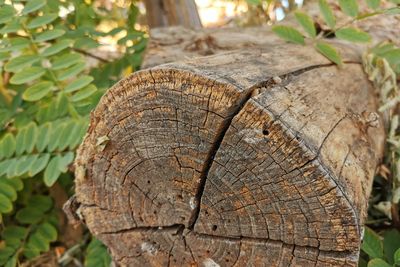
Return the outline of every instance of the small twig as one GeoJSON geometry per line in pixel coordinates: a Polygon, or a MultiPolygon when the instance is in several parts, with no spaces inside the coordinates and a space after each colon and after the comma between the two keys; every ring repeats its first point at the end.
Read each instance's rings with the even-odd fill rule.
{"type": "Polygon", "coordinates": [[[392,203],[391,209],[392,221],[394,227],[400,230],[400,224],[399,211],[397,205],[398,204],[392,203]]]}
{"type": "Polygon", "coordinates": [[[71,49],[86,56],[91,57],[100,61],[104,63],[110,63],[110,61],[106,59],[93,54],[84,50],[77,48],[73,48],[71,49]]]}

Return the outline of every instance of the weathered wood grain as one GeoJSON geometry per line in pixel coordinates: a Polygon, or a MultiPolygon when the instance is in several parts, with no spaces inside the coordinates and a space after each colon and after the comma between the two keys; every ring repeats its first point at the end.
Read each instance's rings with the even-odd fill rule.
{"type": "Polygon", "coordinates": [[[80,204],[79,213],[92,233],[109,247],[116,262],[124,266],[325,266],[357,265],[363,223],[367,207],[367,201],[375,168],[382,154],[384,134],[382,124],[376,113],[375,94],[360,65],[350,61],[340,70],[310,48],[286,45],[243,51],[236,51],[164,65],[135,73],[122,81],[108,91],[92,114],[89,130],[79,150],[75,165],[77,200],[80,204]]]}

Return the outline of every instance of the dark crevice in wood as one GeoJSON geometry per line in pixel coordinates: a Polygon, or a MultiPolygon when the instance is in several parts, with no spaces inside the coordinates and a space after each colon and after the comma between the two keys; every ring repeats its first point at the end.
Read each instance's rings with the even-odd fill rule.
{"type": "Polygon", "coordinates": [[[148,232],[146,231],[155,232],[175,232],[176,235],[182,235],[183,231],[186,227],[182,224],[172,224],[174,225],[164,226],[143,226],[130,228],[113,231],[100,232],[100,234],[119,234],[129,232],[148,232]]]}
{"type": "Polygon", "coordinates": [[[200,209],[201,201],[204,191],[208,174],[213,162],[214,158],[233,119],[240,111],[246,103],[251,97],[254,88],[250,88],[243,93],[241,98],[237,102],[237,103],[229,108],[228,116],[225,118],[217,131],[217,133],[213,143],[209,151],[201,172],[199,185],[196,192],[195,197],[195,202],[196,206],[193,211],[188,223],[188,229],[193,230],[198,218],[200,213],[200,209]]]}
{"type": "Polygon", "coordinates": [[[170,233],[174,236],[177,236],[183,239],[185,244],[187,245],[186,242],[185,237],[189,235],[193,235],[201,239],[210,239],[215,241],[219,241],[238,242],[241,244],[243,242],[259,244],[266,243],[271,244],[292,246],[298,248],[310,249],[314,249],[320,251],[335,253],[338,255],[353,255],[354,252],[350,250],[334,251],[336,250],[321,250],[319,247],[306,245],[300,245],[283,242],[285,241],[267,238],[242,236],[235,237],[231,236],[224,236],[212,234],[200,233],[196,232],[192,230],[187,230],[183,224],[176,224],[168,226],[139,227],[115,231],[107,232],[103,232],[99,234],[104,235],[109,235],[125,233],[130,232],[137,232],[141,233],[149,231],[155,233],[170,233]]]}

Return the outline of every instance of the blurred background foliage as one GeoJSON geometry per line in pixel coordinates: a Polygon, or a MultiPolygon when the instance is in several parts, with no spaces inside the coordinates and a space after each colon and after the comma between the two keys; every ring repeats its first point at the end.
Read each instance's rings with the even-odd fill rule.
{"type": "MultiPolygon", "coordinates": [[[[106,248],[81,226],[73,227],[69,225],[61,207],[73,193],[73,162],[76,150],[84,135],[88,126],[90,111],[94,108],[105,91],[123,77],[139,69],[148,39],[144,5],[140,0],[28,0],[0,0],[0,223],[0,266],[109,266],[111,261],[106,248]]],[[[250,26],[270,24],[283,19],[287,13],[302,6],[302,0],[196,0],[199,12],[204,27],[235,26],[250,26]]],[[[365,266],[370,259],[382,259],[392,266],[400,256],[396,251],[400,246],[400,234],[393,224],[391,213],[380,207],[392,197],[392,188],[389,181],[390,170],[383,165],[375,183],[371,204],[367,232],[360,265],[365,266]]]]}

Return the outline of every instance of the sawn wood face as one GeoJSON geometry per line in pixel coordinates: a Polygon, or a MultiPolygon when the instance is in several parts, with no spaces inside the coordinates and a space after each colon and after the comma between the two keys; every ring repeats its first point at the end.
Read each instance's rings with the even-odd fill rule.
{"type": "Polygon", "coordinates": [[[378,127],[370,121],[376,111],[375,95],[359,64],[347,63],[340,70],[310,48],[287,45],[247,52],[236,51],[161,66],[137,72],[123,80],[108,91],[92,114],[90,126],[75,163],[76,191],[82,217],[92,233],[109,247],[116,262],[128,266],[218,266],[304,266],[357,265],[362,229],[375,168],[382,154],[384,132],[381,122],[378,127]]]}

